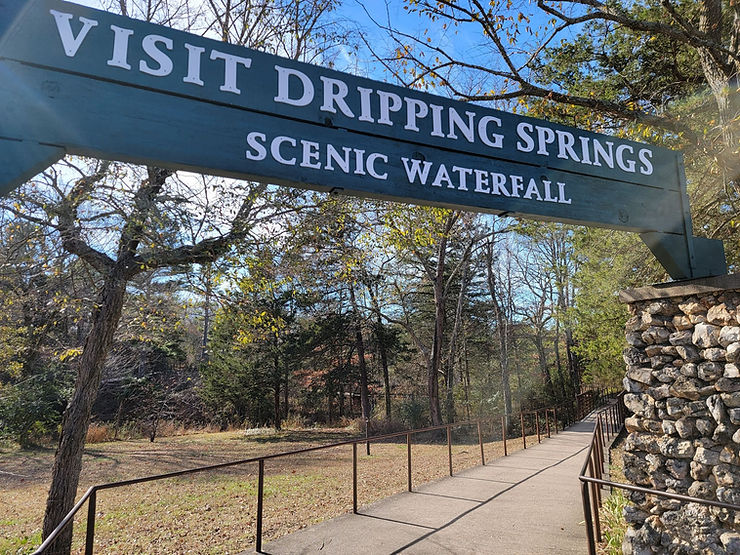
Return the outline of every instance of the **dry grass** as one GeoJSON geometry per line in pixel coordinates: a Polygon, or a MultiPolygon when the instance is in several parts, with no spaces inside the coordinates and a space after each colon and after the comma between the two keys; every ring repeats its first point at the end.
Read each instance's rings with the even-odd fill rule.
{"type": "MultiPolygon", "coordinates": [[[[257,463],[244,466],[103,491],[98,494],[96,535],[96,552],[110,554],[237,554],[253,548],[255,537],[257,463]]],[[[265,455],[345,440],[357,435],[344,430],[294,430],[249,435],[245,432],[203,433],[159,438],[154,444],[146,440],[108,442],[89,445],[84,454],[80,493],[92,485],[265,455]]],[[[266,461],[264,537],[265,542],[352,509],[352,446],[348,446],[266,461]]],[[[0,446],[0,554],[30,553],[40,542],[40,533],[54,449],[19,450],[0,446]]],[[[358,503],[366,504],[406,489],[406,438],[398,442],[372,443],[370,456],[365,455],[365,444],[358,445],[358,503]]],[[[447,443],[429,435],[415,438],[412,453],[413,482],[417,485],[448,475],[447,443]]],[[[480,464],[480,450],[476,438],[455,437],[453,444],[454,472],[480,464]]],[[[79,516],[75,525],[74,553],[81,553],[84,539],[84,516],[79,516]]],[[[484,443],[486,460],[504,455],[501,442],[484,443]]],[[[520,439],[507,441],[509,453],[523,447],[520,439]]],[[[528,445],[537,442],[536,436],[527,438],[528,445]]]]}

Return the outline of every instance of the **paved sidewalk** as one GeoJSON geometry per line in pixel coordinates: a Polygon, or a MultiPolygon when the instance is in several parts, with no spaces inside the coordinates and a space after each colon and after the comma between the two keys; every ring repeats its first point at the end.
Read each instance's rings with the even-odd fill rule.
{"type": "Polygon", "coordinates": [[[347,514],[272,541],[263,546],[263,553],[274,555],[322,554],[339,555],[443,554],[466,555],[478,554],[495,555],[582,554],[588,552],[578,477],[593,430],[593,421],[579,423],[533,447],[459,473],[454,476],[417,487],[412,493],[402,493],[361,508],[359,515],[347,514]]]}

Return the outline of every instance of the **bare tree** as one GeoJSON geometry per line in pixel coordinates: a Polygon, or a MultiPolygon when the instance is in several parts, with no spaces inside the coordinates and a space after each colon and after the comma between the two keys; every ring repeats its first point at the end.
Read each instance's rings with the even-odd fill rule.
{"type": "Polygon", "coordinates": [[[645,2],[588,0],[552,0],[493,2],[474,0],[406,0],[408,12],[420,15],[421,32],[410,32],[388,20],[377,20],[394,46],[391,51],[379,51],[368,40],[366,44],[386,67],[405,85],[425,89],[431,86],[443,88],[456,98],[578,121],[578,125],[631,131],[652,140],[678,146],[713,170],[697,172],[696,180],[713,173],[711,186],[702,183],[700,211],[714,216],[709,232],[717,234],[732,227],[740,206],[740,159],[738,152],[740,131],[738,79],[740,72],[740,7],[737,3],[709,0],[682,2],[675,0],[649,0],[645,2]],[[615,48],[616,41],[622,41],[624,48],[615,48]],[[706,87],[711,95],[704,95],[701,88],[706,87]],[[648,76],[634,83],[638,75],[648,76]]]}

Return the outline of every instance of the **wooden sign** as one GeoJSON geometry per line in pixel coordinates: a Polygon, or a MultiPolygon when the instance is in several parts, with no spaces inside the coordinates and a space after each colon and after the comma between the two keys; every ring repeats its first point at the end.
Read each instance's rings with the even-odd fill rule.
{"type": "Polygon", "coordinates": [[[439,97],[294,61],[86,7],[54,0],[0,0],[0,193],[5,194],[68,153],[375,198],[626,230],[639,233],[675,280],[726,273],[722,242],[693,237],[681,153],[439,97]]]}

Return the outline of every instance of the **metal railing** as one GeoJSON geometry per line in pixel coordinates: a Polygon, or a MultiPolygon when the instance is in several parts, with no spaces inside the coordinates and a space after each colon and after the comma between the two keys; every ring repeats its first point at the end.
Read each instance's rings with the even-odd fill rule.
{"type": "Polygon", "coordinates": [[[616,389],[608,388],[601,388],[597,389],[588,389],[583,391],[575,397],[576,420],[582,420],[592,412],[617,397],[619,393],[616,389]]]}
{"type": "Polygon", "coordinates": [[[688,503],[695,503],[717,507],[734,511],[740,511],[740,506],[678,494],[621,483],[604,480],[607,465],[606,452],[612,441],[620,432],[624,424],[626,412],[623,402],[624,392],[617,397],[615,402],[597,413],[594,433],[587,453],[587,457],[580,474],[581,489],[588,544],[589,555],[596,555],[596,544],[602,542],[600,511],[602,503],[602,488],[614,488],[656,496],[688,503]]]}
{"type": "Polygon", "coordinates": [[[257,463],[258,468],[256,529],[256,552],[262,553],[263,527],[265,461],[346,446],[352,446],[352,485],[353,513],[358,513],[357,458],[357,445],[365,443],[369,452],[370,443],[406,437],[407,491],[412,492],[412,435],[446,430],[449,475],[453,476],[452,429],[467,426],[476,426],[480,449],[481,465],[485,465],[483,425],[494,422],[500,424],[504,455],[508,456],[507,441],[522,439],[523,448],[527,449],[527,423],[533,436],[536,432],[538,443],[544,437],[550,437],[552,432],[558,434],[558,420],[562,422],[563,429],[575,422],[576,412],[570,405],[560,405],[542,409],[450,424],[369,437],[360,438],[318,446],[173,472],[164,474],[97,485],[90,487],[61,522],[32,555],[43,555],[67,526],[71,525],[76,514],[88,503],[84,555],[93,555],[97,496],[100,491],[167,479],[238,466],[257,463]],[[516,423],[520,425],[521,437],[507,437],[507,429],[516,423]]]}

